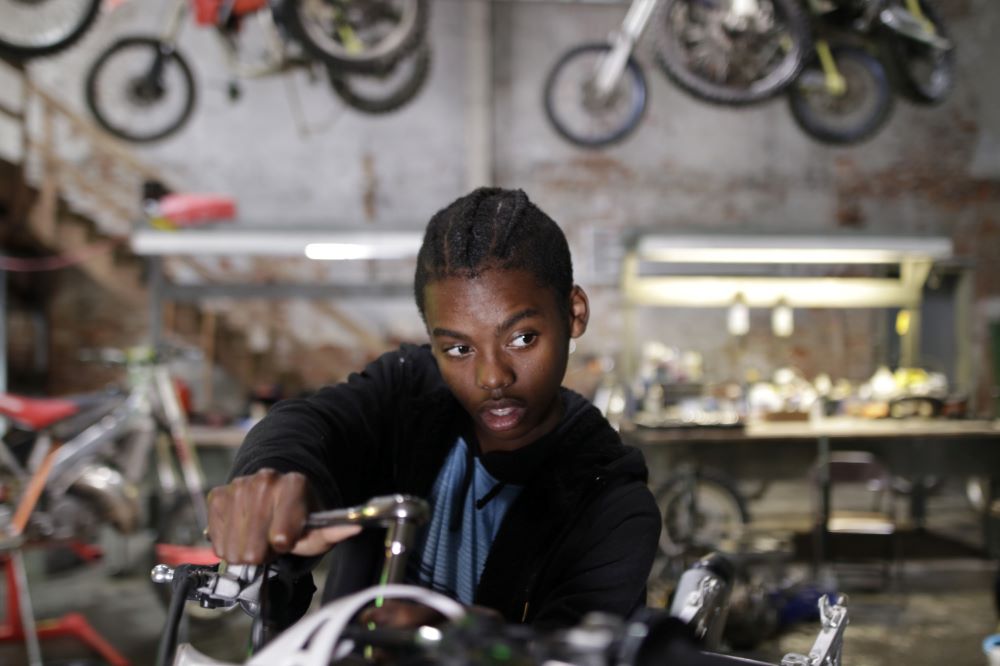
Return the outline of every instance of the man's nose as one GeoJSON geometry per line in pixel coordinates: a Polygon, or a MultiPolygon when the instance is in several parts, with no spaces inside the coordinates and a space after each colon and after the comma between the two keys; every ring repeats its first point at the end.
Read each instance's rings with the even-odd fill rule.
{"type": "Polygon", "coordinates": [[[477,375],[476,380],[479,387],[488,391],[493,391],[506,388],[512,384],[515,376],[513,370],[500,354],[481,355],[477,368],[477,375]]]}

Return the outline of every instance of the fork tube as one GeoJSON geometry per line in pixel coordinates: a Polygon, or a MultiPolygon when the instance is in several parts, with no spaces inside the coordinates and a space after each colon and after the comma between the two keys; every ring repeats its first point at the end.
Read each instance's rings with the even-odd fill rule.
{"type": "Polygon", "coordinates": [[[167,422],[184,482],[191,499],[200,528],[207,528],[207,506],[204,495],[203,475],[187,429],[187,424],[173,384],[165,367],[158,365],[154,369],[157,394],[167,422]]]}
{"type": "Polygon", "coordinates": [[[175,44],[184,18],[187,12],[189,0],[175,0],[174,4],[170,11],[166,25],[160,37],[161,41],[171,46],[171,49],[175,44]]]}
{"type": "Polygon", "coordinates": [[[906,8],[922,25],[927,32],[932,35],[936,34],[936,29],[932,21],[929,20],[921,9],[919,0],[905,0],[906,8]]]}
{"type": "Polygon", "coordinates": [[[611,50],[599,61],[595,73],[594,88],[599,99],[606,99],[618,84],[630,55],[649,22],[658,0],[633,0],[619,30],[611,35],[611,50]]]}
{"type": "Polygon", "coordinates": [[[838,69],[830,48],[828,42],[822,39],[816,41],[815,48],[821,64],[824,74],[825,87],[828,92],[835,96],[843,95],[846,91],[846,82],[838,69]]]}

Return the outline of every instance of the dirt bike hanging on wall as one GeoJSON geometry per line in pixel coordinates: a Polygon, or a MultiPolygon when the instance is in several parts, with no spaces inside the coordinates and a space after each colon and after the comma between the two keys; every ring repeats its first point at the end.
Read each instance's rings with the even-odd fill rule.
{"type": "Polygon", "coordinates": [[[325,67],[345,102],[367,112],[392,111],[411,99],[426,79],[429,69],[429,56],[421,47],[429,9],[428,0],[174,0],[166,27],[159,36],[125,36],[100,53],[86,75],[86,104],[100,125],[110,133],[132,142],[148,142],[166,138],[184,126],[194,110],[197,94],[191,66],[176,46],[185,15],[192,9],[197,23],[218,30],[232,76],[228,92],[233,100],[239,96],[238,79],[260,77],[315,65],[325,67]],[[256,20],[264,50],[251,62],[239,48],[245,22],[256,20]],[[360,87],[354,77],[375,83],[360,87]]]}
{"type": "Polygon", "coordinates": [[[797,77],[809,45],[807,18],[797,0],[633,0],[621,25],[608,42],[585,44],[571,49],[555,63],[545,82],[544,103],[549,121],[564,138],[583,147],[601,147],[623,140],[638,126],[648,100],[647,85],[643,71],[632,54],[648,26],[652,25],[655,60],[670,80],[694,96],[710,102],[729,105],[746,105],[766,100],[785,90],[797,77]]]}
{"type": "Polygon", "coordinates": [[[891,117],[895,92],[916,104],[930,105],[942,102],[954,86],[954,51],[939,14],[930,0],[809,0],[808,4],[814,19],[814,48],[796,84],[789,89],[789,104],[794,120],[804,132],[824,143],[844,145],[858,143],[875,135],[891,117]]]}
{"type": "Polygon", "coordinates": [[[902,89],[914,100],[932,104],[943,99],[951,88],[953,75],[951,44],[929,0],[633,0],[622,24],[607,43],[583,44],[565,53],[554,66],[545,82],[544,103],[549,121],[564,138],[583,147],[602,147],[625,139],[638,125],[648,100],[646,79],[632,52],[648,26],[653,25],[653,46],[656,62],[671,81],[696,98],[716,104],[735,106],[757,103],[788,91],[795,119],[809,133],[831,143],[850,143],[871,135],[886,121],[891,100],[889,78],[879,60],[857,46],[812,39],[809,21],[811,15],[823,38],[838,21],[863,47],[877,40],[886,49],[891,71],[902,89]],[[824,121],[835,126],[824,132],[824,121]]]}

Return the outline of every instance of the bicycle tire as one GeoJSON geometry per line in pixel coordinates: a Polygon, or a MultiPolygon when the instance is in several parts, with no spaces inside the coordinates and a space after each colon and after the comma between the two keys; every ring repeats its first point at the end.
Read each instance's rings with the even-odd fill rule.
{"type": "Polygon", "coordinates": [[[423,45],[414,52],[397,63],[389,72],[380,75],[355,73],[344,75],[332,68],[328,67],[331,85],[340,98],[350,107],[369,114],[383,114],[395,111],[403,107],[416,97],[423,88],[429,76],[431,68],[431,50],[427,45],[423,45]],[[365,90],[366,82],[374,82],[383,88],[373,93],[365,90]],[[391,81],[401,68],[410,67],[410,71],[403,71],[404,78],[400,81],[391,81]]]}
{"type": "MultiPolygon", "coordinates": [[[[889,61],[900,91],[909,101],[924,105],[938,105],[947,98],[954,86],[955,80],[954,50],[941,51],[887,30],[890,57],[889,61]]],[[[947,31],[935,6],[928,0],[918,0],[923,15],[934,25],[937,34],[947,38],[947,31]]]]}
{"type": "Polygon", "coordinates": [[[362,13],[370,12],[375,6],[384,7],[387,0],[376,2],[369,0],[284,0],[276,11],[276,15],[285,26],[289,34],[308,54],[327,65],[345,72],[366,73],[383,73],[423,42],[429,18],[430,8],[428,0],[401,0],[403,11],[399,23],[372,45],[366,46],[359,52],[344,43],[333,25],[323,25],[319,14],[324,4],[333,5],[336,12],[342,7],[362,13]]]}
{"type": "Polygon", "coordinates": [[[0,28],[0,55],[16,60],[24,60],[35,57],[50,55],[67,48],[77,42],[93,23],[100,9],[101,0],[90,0],[86,4],[74,3],[81,11],[70,16],[64,30],[48,37],[43,34],[40,42],[32,43],[28,32],[18,20],[18,15],[27,18],[31,12],[37,11],[39,5],[53,4],[47,0],[44,2],[26,3],[15,0],[0,0],[0,14],[6,18],[0,28]]]}
{"type": "Polygon", "coordinates": [[[663,522],[659,543],[661,552],[669,558],[710,550],[718,546],[722,541],[738,539],[751,519],[745,498],[726,475],[710,470],[699,470],[695,472],[682,471],[671,475],[654,494],[663,522]],[[687,508],[680,504],[688,493],[692,481],[697,493],[695,524],[693,528],[683,523],[684,518],[680,512],[687,508]],[[710,515],[706,511],[706,498],[714,502],[715,513],[710,515]]]}
{"type": "Polygon", "coordinates": [[[178,51],[168,48],[159,38],[144,36],[131,36],[120,39],[103,51],[87,72],[85,87],[85,100],[88,108],[101,127],[118,138],[137,143],[146,143],[161,140],[175,133],[187,123],[195,107],[197,96],[197,90],[191,68],[178,51]],[[169,84],[158,80],[152,83],[141,78],[150,73],[138,71],[120,85],[124,90],[115,92],[123,95],[123,103],[117,104],[109,101],[102,94],[103,87],[101,79],[108,69],[129,49],[150,50],[154,59],[160,57],[165,58],[165,67],[171,70],[175,69],[179,76],[176,80],[182,87],[180,108],[167,116],[166,120],[153,125],[153,129],[142,131],[131,130],[118,117],[130,103],[146,118],[151,107],[161,102],[169,84]],[[154,85],[163,89],[147,90],[140,86],[154,85]]]}
{"type": "MultiPolygon", "coordinates": [[[[691,35],[678,33],[689,27],[691,9],[697,9],[696,15],[711,19],[711,8],[718,0],[663,0],[661,8],[654,17],[657,35],[654,41],[655,58],[661,69],[674,84],[695,97],[712,103],[735,106],[757,103],[771,98],[789,87],[795,80],[805,61],[810,38],[808,19],[796,0],[757,0],[768,5],[775,16],[779,17],[779,32],[774,34],[745,31],[742,39],[733,39],[734,31],[727,32],[724,44],[711,44],[699,51],[687,42],[691,35]],[[768,57],[762,77],[755,78],[752,73],[744,80],[726,80],[733,69],[746,70],[765,50],[759,41],[765,38],[772,55],[781,55],[774,63],[768,57]],[[742,48],[742,52],[726,55],[726,45],[742,48]],[[710,70],[720,66],[722,73],[710,70]],[[734,63],[739,63],[742,68],[733,68],[734,63]],[[724,62],[717,59],[721,53],[724,62]]],[[[703,35],[716,36],[727,29],[717,25],[715,31],[704,31],[703,35]]]]}
{"type": "Polygon", "coordinates": [[[789,90],[788,99],[791,112],[796,123],[806,134],[823,143],[834,145],[853,145],[869,139],[883,127],[891,115],[893,106],[893,96],[887,73],[880,61],[863,49],[850,46],[837,46],[830,48],[833,58],[847,85],[847,91],[839,96],[831,95],[820,82],[825,77],[816,55],[808,61],[798,83],[789,90]]]}
{"type": "MultiPolygon", "coordinates": [[[[572,48],[559,58],[547,77],[543,91],[543,105],[549,122],[560,135],[571,143],[588,148],[600,148],[622,141],[633,132],[638,125],[646,109],[648,97],[648,87],[641,68],[636,60],[630,56],[623,74],[622,85],[628,84],[624,97],[625,101],[624,118],[604,132],[588,133],[573,125],[567,114],[583,110],[584,123],[594,121],[600,124],[598,114],[604,112],[594,102],[588,101],[586,87],[587,79],[569,80],[568,91],[562,91],[561,78],[574,64],[574,60],[596,56],[611,50],[611,46],[605,43],[589,43],[572,48]],[[571,100],[572,108],[562,106],[563,100],[571,100]]],[[[582,76],[589,76],[593,71],[593,65],[588,66],[585,62],[582,76]]],[[[619,90],[614,93],[617,98],[623,92],[619,90]]]]}

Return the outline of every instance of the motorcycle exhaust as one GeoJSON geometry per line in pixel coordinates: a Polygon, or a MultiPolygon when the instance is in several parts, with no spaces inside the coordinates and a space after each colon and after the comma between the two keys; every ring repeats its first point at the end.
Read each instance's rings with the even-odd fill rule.
{"type": "Polygon", "coordinates": [[[96,465],[87,465],[70,487],[70,492],[92,500],[100,510],[102,516],[120,532],[127,535],[138,528],[140,521],[140,504],[138,490],[134,485],[126,481],[122,474],[112,468],[96,465]]]}

